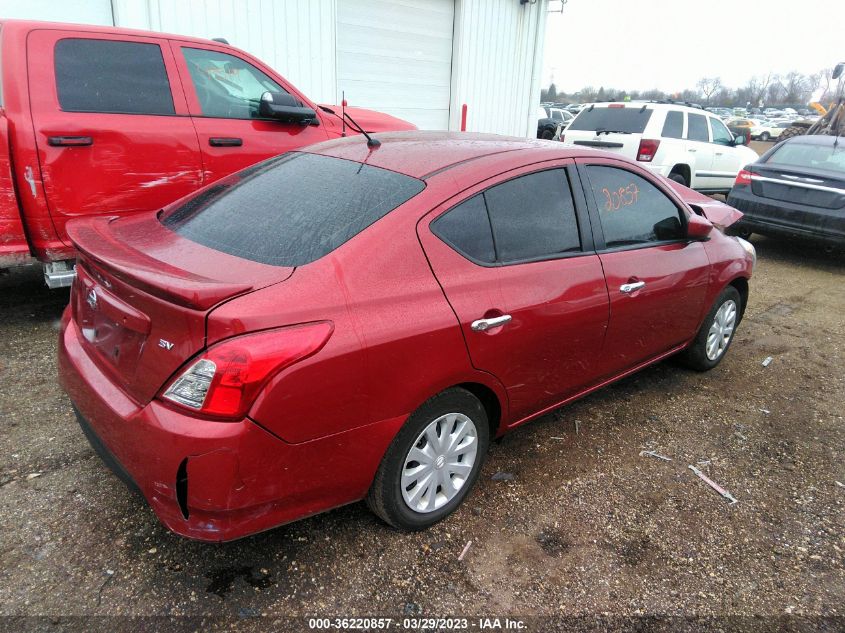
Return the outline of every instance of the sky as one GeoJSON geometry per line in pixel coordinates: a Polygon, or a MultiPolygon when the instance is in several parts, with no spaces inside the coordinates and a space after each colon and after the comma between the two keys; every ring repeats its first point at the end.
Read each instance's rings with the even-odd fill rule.
{"type": "MultiPolygon", "coordinates": [[[[770,71],[781,74],[794,70],[804,73],[813,73],[845,60],[845,0],[748,0],[744,2],[725,0],[568,0],[560,13],[549,13],[545,41],[542,87],[547,87],[553,77],[557,89],[573,92],[585,86],[643,90],[655,88],[671,93],[693,87],[701,77],[719,76],[726,87],[740,87],[753,75],[765,75],[770,71]]],[[[560,0],[551,0],[550,9],[560,9],[560,0]]]]}

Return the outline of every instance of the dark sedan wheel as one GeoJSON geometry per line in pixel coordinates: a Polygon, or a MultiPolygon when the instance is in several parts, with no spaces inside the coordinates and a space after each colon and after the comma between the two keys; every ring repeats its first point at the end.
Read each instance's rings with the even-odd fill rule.
{"type": "Polygon", "coordinates": [[[430,399],[414,412],[392,442],[380,466],[366,500],[371,510],[391,526],[405,530],[418,530],[428,527],[446,517],[457,508],[477,480],[489,443],[489,425],[484,407],[474,395],[461,388],[452,388],[430,399]]]}
{"type": "Polygon", "coordinates": [[[681,358],[684,363],[691,368],[700,371],[706,371],[718,365],[727,351],[734,336],[741,312],[741,298],[738,291],[733,286],[728,286],[721,293],[703,322],[699,331],[690,346],[682,353],[681,358]]]}

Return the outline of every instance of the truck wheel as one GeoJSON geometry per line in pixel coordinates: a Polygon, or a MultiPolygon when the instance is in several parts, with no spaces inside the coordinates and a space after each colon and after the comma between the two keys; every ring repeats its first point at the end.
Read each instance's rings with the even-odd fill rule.
{"type": "Polygon", "coordinates": [[[382,461],[366,499],[367,504],[373,512],[393,527],[408,531],[424,529],[445,518],[458,507],[478,478],[489,443],[489,425],[485,410],[478,398],[462,388],[451,388],[431,398],[412,414],[393,440],[382,461]]]}

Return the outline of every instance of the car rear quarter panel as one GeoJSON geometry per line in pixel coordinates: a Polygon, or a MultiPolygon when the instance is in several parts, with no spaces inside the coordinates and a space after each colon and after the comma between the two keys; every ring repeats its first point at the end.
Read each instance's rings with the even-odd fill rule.
{"type": "Polygon", "coordinates": [[[388,420],[402,421],[431,396],[453,385],[469,382],[481,383],[494,392],[505,410],[504,390],[490,375],[472,369],[459,324],[429,267],[415,232],[418,204],[425,204],[423,194],[390,214],[327,256],[297,269],[289,280],[224,305],[213,312],[209,322],[209,342],[245,331],[320,320],[332,320],[335,333],[320,352],[277,375],[261,393],[249,416],[287,442],[300,443],[388,420]]]}

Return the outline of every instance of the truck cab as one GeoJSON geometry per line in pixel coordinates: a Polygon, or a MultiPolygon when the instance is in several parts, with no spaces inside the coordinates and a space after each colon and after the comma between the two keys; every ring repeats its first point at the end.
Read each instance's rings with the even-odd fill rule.
{"type": "MultiPolygon", "coordinates": [[[[341,107],[317,105],[280,75],[254,57],[223,42],[118,28],[7,20],[0,23],[0,239],[0,269],[35,258],[45,263],[45,280],[51,288],[72,283],[74,252],[64,226],[75,217],[95,215],[122,215],[161,208],[203,186],[264,159],[353,131],[344,124],[341,107]],[[284,96],[297,109],[314,112],[312,117],[295,119],[270,117],[260,103],[266,93],[284,96]]],[[[412,123],[384,114],[349,108],[345,111],[368,132],[414,129],[412,123]]]]}

